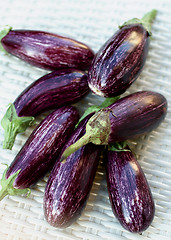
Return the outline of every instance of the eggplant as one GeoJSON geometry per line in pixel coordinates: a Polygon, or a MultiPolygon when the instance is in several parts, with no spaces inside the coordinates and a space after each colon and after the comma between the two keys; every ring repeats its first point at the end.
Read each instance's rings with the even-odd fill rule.
{"type": "Polygon", "coordinates": [[[63,160],[71,154],[82,146],[90,142],[99,145],[107,145],[111,143],[123,141],[139,137],[140,135],[148,133],[157,127],[164,119],[166,115],[167,109],[167,101],[165,97],[159,93],[150,91],[141,91],[129,95],[118,100],[112,104],[105,108],[100,110],[91,117],[87,123],[86,128],[86,134],[75,143],[68,147],[63,154],[62,159],[63,160]]]}
{"type": "Polygon", "coordinates": [[[1,50],[4,50],[13,55],[34,66],[48,70],[55,70],[67,68],[77,68],[81,70],[87,70],[89,67],[94,56],[93,51],[86,45],[80,42],[70,38],[47,32],[42,31],[28,30],[14,30],[13,31],[11,27],[7,27],[0,32],[1,46],[1,50]]]}
{"type": "Polygon", "coordinates": [[[81,99],[89,90],[87,79],[87,75],[82,71],[74,69],[65,69],[63,70],[54,71],[42,77],[35,81],[23,91],[9,107],[1,123],[5,131],[5,137],[3,145],[3,148],[12,149],[15,139],[17,134],[25,131],[27,127],[34,123],[34,117],[43,112],[50,109],[55,108],[61,107],[61,106],[73,103],[81,99]]]}
{"type": "Polygon", "coordinates": [[[109,197],[112,209],[114,214],[124,228],[131,232],[138,233],[144,231],[149,227],[153,220],[155,212],[155,206],[151,191],[146,178],[136,158],[128,146],[122,151],[106,151],[104,160],[106,165],[106,177],[108,189],[109,197]]]}
{"type": "Polygon", "coordinates": [[[24,192],[20,189],[24,189],[31,187],[49,171],[51,170],[57,159],[61,151],[69,137],[73,131],[78,120],[79,116],[78,112],[76,108],[71,106],[66,106],[58,109],[49,114],[35,129],[32,133],[11,164],[6,171],[1,182],[2,188],[0,194],[0,200],[5,196],[9,194],[14,195],[18,193],[20,194],[24,192]]]}
{"type": "Polygon", "coordinates": [[[88,81],[90,89],[97,95],[105,97],[110,97],[117,96],[125,92],[130,86],[138,77],[142,70],[147,57],[148,52],[149,48],[151,24],[156,15],[156,10],[152,10],[152,11],[146,14],[141,20],[137,19],[130,20],[122,25],[120,28],[100,49],[95,56],[89,70],[89,74],[88,81]]]}
{"type": "MultiPolygon", "coordinates": [[[[45,190],[44,201],[44,214],[46,219],[49,224],[55,227],[60,228],[65,228],[69,226],[77,220],[81,214],[86,204],[93,182],[97,168],[100,157],[101,151],[101,146],[96,146],[91,143],[87,144],[89,145],[84,146],[74,153],[67,158],[65,163],[60,163],[60,155],[54,166],[49,177],[45,190]]],[[[67,148],[71,144],[78,140],[85,132],[86,123],[92,114],[89,114],[79,125],[75,130],[70,138],[66,144],[63,150],[67,148]]]]}

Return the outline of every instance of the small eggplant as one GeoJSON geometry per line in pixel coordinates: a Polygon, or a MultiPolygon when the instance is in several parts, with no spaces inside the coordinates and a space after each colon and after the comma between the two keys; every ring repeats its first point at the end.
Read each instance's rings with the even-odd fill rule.
{"type": "Polygon", "coordinates": [[[53,166],[66,142],[73,131],[77,122],[79,117],[77,109],[74,107],[66,106],[56,110],[48,115],[36,128],[32,133],[9,167],[4,173],[3,178],[1,181],[2,188],[0,192],[0,200],[7,195],[12,195],[21,194],[25,192],[27,188],[33,185],[47,173],[53,166]]]}
{"type": "Polygon", "coordinates": [[[106,168],[106,175],[109,197],[111,204],[113,212],[116,217],[124,228],[131,232],[141,232],[147,229],[150,225],[154,217],[155,207],[153,199],[148,183],[144,174],[138,162],[128,146],[122,151],[107,151],[105,156],[106,168]]]}
{"type": "MultiPolygon", "coordinates": [[[[61,163],[59,157],[50,174],[45,191],[44,200],[44,212],[47,222],[51,225],[55,227],[61,228],[65,228],[69,226],[77,220],[86,204],[86,201],[89,195],[93,182],[98,164],[100,158],[101,150],[101,146],[96,146],[91,143],[87,144],[89,145],[84,146],[74,153],[67,158],[65,163],[61,163]]],[[[67,143],[64,148],[65,149],[76,141],[85,133],[85,129],[86,123],[92,114],[90,114],[81,122],[72,135],[67,143]]]]}
{"type": "Polygon", "coordinates": [[[34,117],[46,110],[60,107],[64,105],[70,104],[75,102],[82,98],[89,90],[87,80],[87,75],[83,72],[78,70],[72,69],[61,70],[55,71],[44,76],[38,79],[25,89],[9,107],[4,117],[1,122],[2,126],[5,131],[5,140],[4,138],[3,148],[12,149],[15,139],[17,134],[25,131],[28,126],[34,122],[34,117]]]}
{"type": "Polygon", "coordinates": [[[114,103],[105,108],[100,110],[91,117],[87,123],[86,127],[86,131],[85,135],[72,145],[68,147],[63,154],[62,160],[78,149],[82,146],[90,142],[99,145],[107,145],[111,143],[128,140],[129,139],[135,138],[142,134],[146,134],[154,129],[162,122],[165,117],[167,110],[167,101],[164,96],[158,93],[149,91],[140,91],[122,98],[118,100],[114,103]]]}
{"type": "Polygon", "coordinates": [[[86,45],[73,39],[65,37],[51,33],[42,31],[26,30],[14,30],[13,31],[11,27],[7,27],[0,32],[0,36],[1,44],[0,49],[4,50],[13,55],[36,67],[43,68],[49,70],[55,70],[67,68],[76,68],[82,70],[87,70],[89,67],[94,56],[93,51],[86,45]]]}
{"type": "Polygon", "coordinates": [[[95,57],[89,70],[89,76],[88,81],[90,89],[96,94],[105,97],[110,97],[117,96],[125,92],[133,82],[137,79],[141,72],[145,62],[149,48],[150,32],[152,22],[156,15],[156,10],[152,10],[152,11],[146,14],[141,20],[137,19],[133,19],[123,24],[117,32],[105,43],[97,53],[95,57]]]}

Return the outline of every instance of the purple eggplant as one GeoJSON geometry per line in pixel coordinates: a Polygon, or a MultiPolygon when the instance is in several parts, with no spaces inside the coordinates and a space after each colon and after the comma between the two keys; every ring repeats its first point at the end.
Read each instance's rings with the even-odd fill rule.
{"type": "Polygon", "coordinates": [[[99,145],[108,145],[108,144],[129,139],[135,138],[142,134],[146,134],[154,129],[162,122],[165,117],[167,110],[167,102],[166,98],[162,95],[158,93],[149,91],[140,91],[122,98],[118,100],[114,103],[105,108],[100,110],[91,117],[87,123],[86,127],[86,131],[85,135],[72,145],[68,147],[63,154],[62,160],[64,159],[82,146],[90,142],[99,145]]]}
{"type": "MultiPolygon", "coordinates": [[[[65,163],[61,163],[59,157],[49,177],[45,191],[44,200],[44,211],[45,217],[48,223],[55,227],[61,228],[65,228],[69,226],[77,220],[85,206],[88,197],[92,186],[96,171],[100,157],[101,151],[101,146],[96,146],[91,143],[87,144],[89,145],[84,146],[67,158],[65,163]]],[[[81,122],[72,135],[65,146],[64,150],[65,149],[76,141],[85,133],[85,129],[86,123],[92,114],[90,114],[81,122]]]]}
{"type": "Polygon", "coordinates": [[[74,107],[66,106],[56,110],[48,115],[36,128],[32,133],[24,145],[11,164],[5,173],[2,181],[1,179],[2,189],[0,195],[0,200],[6,195],[10,194],[14,195],[18,193],[19,189],[19,195],[23,191],[20,189],[25,189],[33,185],[47,173],[53,166],[66,142],[73,131],[77,122],[79,117],[77,109],[74,107]],[[10,181],[12,177],[13,181],[10,181]],[[11,184],[9,187],[9,183],[11,184]]]}
{"type": "Polygon", "coordinates": [[[110,97],[117,96],[125,92],[133,82],[137,79],[141,72],[145,62],[149,48],[150,32],[152,22],[156,15],[156,10],[153,10],[145,15],[141,20],[135,19],[129,21],[123,24],[120,30],[117,31],[101,48],[97,53],[95,57],[89,70],[89,76],[88,81],[90,89],[96,94],[105,97],[110,97]]]}
{"type": "Polygon", "coordinates": [[[47,32],[42,31],[26,30],[12,30],[11,28],[7,28],[0,33],[1,45],[1,50],[5,49],[4,50],[28,63],[37,67],[42,68],[49,70],[55,70],[67,68],[76,68],[82,70],[88,69],[92,61],[94,54],[92,50],[86,45],[73,39],[66,37],[47,32]]]}
{"type": "Polygon", "coordinates": [[[105,156],[106,168],[106,175],[109,197],[111,204],[113,212],[116,217],[124,228],[131,232],[141,232],[147,229],[150,225],[154,217],[155,207],[152,195],[147,181],[142,169],[130,149],[127,147],[122,151],[107,151],[105,156]]]}
{"type": "Polygon", "coordinates": [[[11,149],[14,143],[17,134],[25,131],[28,126],[34,122],[34,117],[46,110],[60,107],[64,105],[70,104],[75,102],[82,98],[89,90],[87,80],[87,75],[83,72],[78,70],[72,69],[61,70],[55,71],[44,76],[38,79],[25,89],[9,107],[1,123],[5,131],[5,139],[3,144],[3,148],[11,149]]]}

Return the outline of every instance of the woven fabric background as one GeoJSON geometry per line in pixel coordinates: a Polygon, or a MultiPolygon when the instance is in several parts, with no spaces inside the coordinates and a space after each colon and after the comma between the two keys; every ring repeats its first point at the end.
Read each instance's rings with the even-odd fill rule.
{"type": "MultiPolygon", "coordinates": [[[[6,197],[0,204],[0,240],[63,240],[67,239],[78,240],[85,240],[89,239],[94,240],[106,239],[127,240],[147,240],[158,239],[167,240],[171,239],[171,121],[171,114],[170,110],[171,102],[171,0],[141,0],[137,1],[133,0],[48,0],[7,0],[1,1],[0,14],[0,25],[10,24],[14,29],[29,29],[42,30],[56,33],[74,38],[87,44],[96,52],[107,39],[116,31],[118,26],[127,20],[134,17],[142,17],[144,13],[154,8],[158,10],[157,17],[152,29],[153,33],[148,56],[143,72],[137,80],[124,95],[140,90],[152,90],[160,92],[167,98],[169,105],[168,113],[166,118],[162,124],[154,131],[147,135],[141,137],[135,142],[131,142],[131,146],[136,155],[141,166],[144,171],[150,186],[154,199],[156,207],[156,211],[154,220],[152,224],[146,231],[141,234],[133,234],[128,232],[122,228],[112,213],[107,191],[104,167],[100,163],[87,204],[80,218],[70,227],[62,230],[51,227],[44,219],[42,204],[45,185],[47,180],[47,176],[36,185],[32,190],[31,196],[27,198],[16,196],[6,197]]],[[[6,110],[8,103],[13,102],[20,92],[33,81],[39,78],[47,72],[31,66],[12,56],[0,52],[0,119],[2,118],[6,110]]],[[[5,163],[10,164],[34,128],[27,129],[26,133],[18,135],[12,151],[2,149],[3,133],[2,127],[0,130],[0,163],[5,163]]],[[[91,104],[97,104],[101,102],[103,98],[97,97],[90,93],[87,97],[82,100],[76,105],[81,113],[91,104]]],[[[0,178],[5,168],[4,165],[0,164],[0,178]]],[[[37,117],[37,123],[44,118],[45,114],[37,117]]]]}

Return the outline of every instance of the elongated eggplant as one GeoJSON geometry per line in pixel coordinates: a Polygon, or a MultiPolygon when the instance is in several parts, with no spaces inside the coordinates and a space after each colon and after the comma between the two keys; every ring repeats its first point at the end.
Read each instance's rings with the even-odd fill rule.
{"type": "Polygon", "coordinates": [[[147,55],[149,47],[150,34],[151,26],[152,22],[156,15],[156,10],[153,10],[145,15],[141,20],[137,19],[133,19],[123,24],[120,30],[117,31],[101,48],[97,53],[93,61],[89,71],[89,76],[88,81],[90,89],[96,94],[104,97],[108,97],[117,96],[125,92],[133,82],[137,79],[141,72],[143,68],[147,55]]]}
{"type": "Polygon", "coordinates": [[[4,49],[11,54],[19,58],[32,65],[49,70],[56,70],[64,68],[77,68],[81,70],[85,70],[88,69],[94,56],[93,51],[86,45],[73,39],[65,37],[55,34],[47,32],[42,31],[26,30],[14,30],[10,27],[6,27],[0,34],[1,44],[1,50],[4,49]]]}
{"type": "Polygon", "coordinates": [[[122,151],[117,152],[115,151],[107,151],[105,159],[106,165],[106,175],[109,197],[111,204],[113,212],[116,217],[124,228],[131,232],[141,232],[147,229],[150,225],[154,217],[155,207],[152,195],[146,178],[140,166],[135,157],[128,146],[122,151]]]}
{"type": "Polygon", "coordinates": [[[158,93],[149,91],[140,91],[122,98],[118,100],[114,103],[105,108],[100,110],[91,117],[87,123],[86,128],[86,134],[75,143],[67,148],[63,154],[62,160],[64,159],[82,146],[90,142],[99,145],[108,145],[108,144],[129,139],[135,138],[142,134],[148,133],[154,129],[162,122],[165,117],[167,110],[167,102],[166,98],[162,95],[158,93]]]}
{"type": "Polygon", "coordinates": [[[36,128],[32,133],[24,145],[11,164],[4,175],[4,177],[1,181],[2,189],[0,193],[0,199],[9,194],[13,195],[17,194],[21,194],[23,189],[27,188],[33,185],[47,173],[53,166],[66,142],[73,131],[78,120],[79,115],[77,109],[74,107],[66,106],[56,110],[48,115],[36,128]],[[10,181],[12,177],[13,181],[10,181]]]}
{"type": "Polygon", "coordinates": [[[34,82],[23,91],[9,107],[1,123],[5,131],[5,137],[3,145],[3,148],[11,149],[14,143],[17,134],[25,131],[28,126],[34,122],[34,117],[46,110],[60,107],[64,105],[70,104],[75,102],[82,98],[89,90],[87,80],[87,75],[83,72],[78,70],[72,69],[61,70],[55,71],[44,76],[40,78],[34,82]]]}
{"type": "MultiPolygon", "coordinates": [[[[65,163],[61,163],[59,157],[49,177],[45,191],[44,200],[44,212],[46,220],[50,224],[55,227],[61,228],[65,228],[69,226],[77,220],[85,206],[90,191],[92,186],[95,175],[99,160],[101,151],[101,146],[96,146],[91,143],[85,146],[84,146],[67,158],[65,163]]],[[[90,114],[80,123],[65,146],[64,149],[79,139],[85,132],[85,126],[88,119],[93,114],[90,114]]]]}

